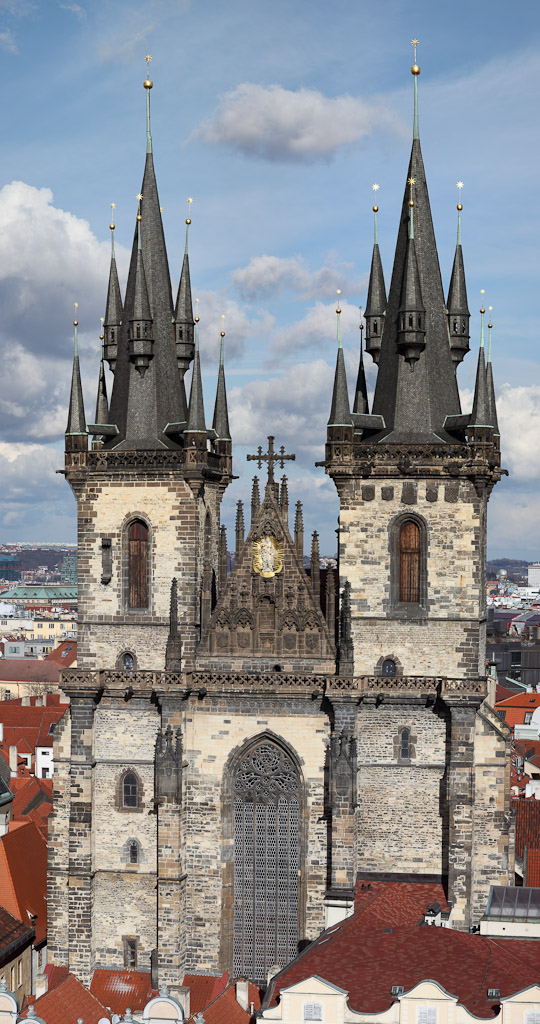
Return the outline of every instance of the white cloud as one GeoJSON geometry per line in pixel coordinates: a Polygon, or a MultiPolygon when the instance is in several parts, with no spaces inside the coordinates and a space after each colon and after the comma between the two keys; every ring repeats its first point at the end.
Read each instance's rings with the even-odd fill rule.
{"type": "MultiPolygon", "coordinates": [[[[270,345],[272,351],[281,356],[285,353],[295,354],[304,351],[324,351],[334,359],[336,347],[336,303],[329,304],[318,301],[309,308],[302,319],[291,325],[279,328],[274,332],[270,345]]],[[[344,346],[351,347],[359,346],[359,328],[360,316],[358,308],[344,301],[341,296],[340,306],[341,310],[341,334],[344,346]]]]}
{"type": "MultiPolygon", "coordinates": [[[[506,384],[498,391],[497,408],[501,436],[503,463],[509,470],[512,479],[530,482],[540,482],[540,461],[537,456],[540,433],[540,385],[512,386],[506,384]]],[[[535,510],[538,518],[538,498],[535,510]]]]}
{"type": "Polygon", "coordinates": [[[19,50],[16,44],[13,32],[9,29],[0,30],[0,49],[1,49],[8,53],[18,54],[19,50]]]}
{"type": "Polygon", "coordinates": [[[266,336],[274,323],[273,317],[265,310],[261,310],[250,319],[246,311],[227,295],[225,291],[199,291],[193,296],[199,298],[199,306],[200,322],[199,329],[201,357],[203,361],[216,362],[219,354],[221,330],[225,330],[226,336],[225,343],[227,361],[238,358],[243,354],[246,340],[252,343],[262,336],[266,336]],[[225,320],[220,319],[224,314],[225,320]]]}
{"type": "Polygon", "coordinates": [[[253,258],[247,266],[234,271],[231,276],[232,282],[238,289],[243,299],[250,301],[263,298],[276,293],[285,286],[295,291],[303,298],[311,298],[317,295],[327,298],[335,294],[337,288],[349,291],[359,290],[361,282],[349,280],[348,274],[351,269],[351,264],[337,264],[331,258],[324,266],[312,271],[306,265],[301,256],[296,256],[285,258],[264,254],[253,258]]]}
{"type": "Polygon", "coordinates": [[[376,129],[385,128],[397,133],[402,130],[397,118],[381,100],[366,100],[346,94],[332,99],[313,89],[301,88],[295,91],[285,89],[279,85],[262,86],[247,81],[224,95],[216,111],[192,133],[189,140],[200,139],[212,145],[224,145],[248,155],[268,160],[303,162],[319,159],[328,160],[341,146],[359,143],[376,129]]]}
{"type": "Polygon", "coordinates": [[[73,514],[73,503],[63,478],[55,473],[62,465],[63,457],[61,452],[45,445],[0,442],[0,475],[3,483],[0,498],[0,524],[5,535],[7,529],[12,526],[14,535],[23,538],[28,535],[35,536],[36,520],[40,523],[39,530],[43,539],[58,537],[58,525],[61,521],[65,536],[65,522],[68,516],[73,514]]]}
{"type": "Polygon", "coordinates": [[[85,20],[87,16],[86,10],[77,3],[66,0],[63,2],[59,1],[59,7],[64,10],[68,11],[72,13],[80,20],[85,20]]]}

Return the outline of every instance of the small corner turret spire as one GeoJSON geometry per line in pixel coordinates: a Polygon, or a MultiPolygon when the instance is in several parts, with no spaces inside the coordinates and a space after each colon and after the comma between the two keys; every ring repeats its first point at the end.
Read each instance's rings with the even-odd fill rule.
{"type": "Polygon", "coordinates": [[[340,319],[341,314],[340,299],[341,290],[337,289],[338,302],[336,310],[337,320],[337,335],[338,347],[331,409],[327,427],[352,427],[352,420],[350,410],[346,372],[341,338],[340,319]]]}
{"type": "Polygon", "coordinates": [[[458,193],[458,202],[457,207],[458,215],[457,238],[456,249],[447,299],[447,305],[451,352],[454,365],[456,369],[459,364],[469,350],[470,331],[469,326],[470,316],[468,305],[464,266],[461,239],[461,214],[463,207],[460,194],[464,184],[460,179],[457,183],[458,193]]]}
{"type": "MultiPolygon", "coordinates": [[[[228,414],[224,365],[224,345],[225,331],[222,329],[220,335],[220,356],[215,404],[213,422],[213,429],[218,440],[231,441],[228,414]]],[[[224,315],[222,315],[222,328],[224,323],[224,315]]]]}
{"type": "Polygon", "coordinates": [[[353,414],[364,414],[369,412],[368,405],[367,390],[363,356],[363,335],[362,308],[360,305],[359,309],[360,313],[360,322],[359,326],[360,334],[360,350],[359,365],[353,409],[353,414]]]}
{"type": "Polygon", "coordinates": [[[188,234],[191,223],[191,205],[194,201],[191,196],[187,200],[188,208],[186,222],[185,248],[181,273],[178,290],[175,311],[175,335],[177,363],[182,379],[194,357],[194,325],[188,249],[188,234]]]}
{"type": "MultiPolygon", "coordinates": [[[[104,365],[103,349],[104,335],[103,331],[104,317],[100,318],[100,333],[99,337],[100,343],[100,362],[96,406],[95,425],[107,424],[109,412],[104,365]]],[[[99,443],[104,439],[97,435],[94,443],[99,443]]]]}
{"type": "Polygon", "coordinates": [[[485,289],[481,289],[482,305],[480,310],[481,318],[481,328],[479,352],[476,378],[472,412],[469,427],[491,427],[488,399],[486,367],[485,362],[484,321],[485,310],[484,301],[485,289]]]}
{"type": "Polygon", "coordinates": [[[414,108],[413,131],[413,139],[419,139],[418,97],[418,77],[420,74],[421,69],[417,63],[417,47],[419,44],[419,40],[415,38],[411,42],[411,44],[414,48],[414,62],[411,68],[411,73],[414,78],[414,108]]]}
{"type": "Polygon", "coordinates": [[[77,315],[78,303],[74,303],[75,316],[73,321],[74,331],[74,350],[72,376],[68,420],[66,430],[66,451],[82,450],[87,448],[87,431],[80,371],[78,345],[78,320],[77,315]]]}
{"type": "Polygon", "coordinates": [[[200,364],[199,343],[199,330],[198,299],[196,299],[197,307],[197,314],[195,317],[195,339],[193,368],[189,403],[187,429],[188,434],[196,434],[200,435],[200,439],[204,437],[204,447],[206,444],[206,437],[207,433],[205,419],[203,394],[202,377],[200,364]]]}
{"type": "Polygon", "coordinates": [[[147,55],[145,58],[147,65],[147,75],[143,85],[146,92],[146,122],[147,144],[147,153],[152,153],[152,140],[151,133],[150,110],[150,91],[153,87],[153,83],[150,79],[149,73],[150,63],[152,59],[151,55],[147,55]]]}
{"type": "Polygon", "coordinates": [[[123,318],[123,310],[115,256],[114,231],[115,231],[114,212],[116,205],[113,201],[110,205],[111,211],[111,220],[109,226],[111,233],[111,256],[108,289],[104,322],[104,337],[103,354],[113,373],[115,369],[118,352],[118,341],[123,318]]]}
{"type": "Polygon", "coordinates": [[[493,375],[492,360],[492,311],[493,307],[489,306],[488,339],[488,347],[486,375],[489,416],[490,422],[493,428],[495,438],[500,436],[496,406],[496,400],[493,375]]]}
{"type": "Polygon", "coordinates": [[[144,197],[140,193],[136,196],[138,203],[138,210],[136,219],[138,241],[135,272],[133,310],[129,321],[129,358],[142,377],[143,377],[153,357],[152,317],[149,300],[143,259],[141,239],[141,202],[144,197]]]}
{"type": "Polygon", "coordinates": [[[410,189],[409,210],[409,228],[405,264],[402,282],[399,312],[398,337],[397,341],[398,349],[413,370],[416,363],[425,347],[425,309],[422,296],[419,272],[416,254],[414,234],[414,204],[413,191],[416,181],[414,177],[408,177],[408,184],[410,189]]]}
{"type": "MultiPolygon", "coordinates": [[[[376,201],[372,208],[374,216],[374,242],[365,314],[366,328],[366,350],[371,356],[374,362],[378,365],[381,349],[383,328],[387,305],[387,301],[384,277],[381,260],[378,241],[378,222],[377,217],[379,209],[376,201]]],[[[376,199],[380,185],[375,182],[372,186],[376,199]]]]}

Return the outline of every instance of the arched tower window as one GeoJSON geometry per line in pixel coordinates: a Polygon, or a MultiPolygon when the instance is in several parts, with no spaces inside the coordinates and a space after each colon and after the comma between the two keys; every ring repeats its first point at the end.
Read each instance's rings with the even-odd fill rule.
{"type": "Polygon", "coordinates": [[[136,840],[132,840],[129,845],[129,851],[128,849],[129,857],[129,864],[138,864],[139,860],[139,845],[136,840]]]}
{"type": "Polygon", "coordinates": [[[127,772],[124,776],[122,782],[122,802],[124,807],[129,808],[136,808],[138,805],[138,782],[137,777],[134,772],[127,772]]]}
{"type": "Polygon", "coordinates": [[[407,520],[401,525],[399,537],[400,565],[400,592],[399,601],[409,603],[418,603],[420,599],[420,531],[417,523],[411,520],[407,520]]]}
{"type": "Polygon", "coordinates": [[[233,971],[235,976],[249,977],[259,982],[264,982],[269,968],[275,964],[284,965],[297,955],[299,896],[301,779],[291,756],[276,743],[265,737],[249,749],[237,766],[233,780],[234,824],[234,890],[233,971]]]}
{"type": "Polygon", "coordinates": [[[400,735],[400,759],[407,760],[410,756],[410,730],[407,728],[403,728],[400,735]]]}
{"type": "Polygon", "coordinates": [[[148,573],[149,559],[148,555],[149,537],[149,530],[145,523],[137,519],[128,527],[128,605],[130,609],[148,609],[148,573]]]}

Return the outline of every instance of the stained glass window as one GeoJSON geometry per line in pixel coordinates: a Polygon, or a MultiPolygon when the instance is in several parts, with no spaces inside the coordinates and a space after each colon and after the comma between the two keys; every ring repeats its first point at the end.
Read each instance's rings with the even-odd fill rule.
{"type": "Polygon", "coordinates": [[[265,981],[269,968],[275,965],[283,966],[296,956],[298,939],[298,881],[300,861],[299,833],[300,783],[298,772],[290,756],[277,745],[265,739],[253,748],[240,762],[234,780],[234,923],[233,968],[235,976],[246,976],[258,982],[265,981]]]}

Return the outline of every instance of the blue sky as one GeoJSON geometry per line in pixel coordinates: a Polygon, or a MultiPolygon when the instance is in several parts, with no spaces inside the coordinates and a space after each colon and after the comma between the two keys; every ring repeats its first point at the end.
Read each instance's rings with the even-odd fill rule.
{"type": "MultiPolygon", "coordinates": [[[[537,526],[540,489],[540,356],[538,350],[538,97],[540,81],[540,15],[536,3],[521,3],[514,14],[507,4],[485,0],[447,5],[422,2],[274,2],[149,0],[145,3],[56,0],[0,0],[0,52],[4,74],[3,143],[0,164],[0,344],[4,366],[0,387],[0,541],[75,539],[75,502],[57,470],[61,465],[71,363],[72,302],[78,301],[87,419],[92,420],[97,376],[99,317],[103,315],[108,270],[110,202],[115,202],[116,239],[122,273],[132,235],[145,152],[144,55],[152,53],[152,134],[174,289],[183,250],[187,195],[193,196],[190,254],[193,290],[200,299],[201,337],[207,418],[211,418],[221,314],[226,315],[227,377],[238,480],[229,488],[223,504],[231,544],[235,501],[249,496],[251,470],[244,457],[272,432],[298,459],[288,470],[291,502],[304,498],[306,533],[318,528],[323,552],[332,553],[338,505],[332,483],[313,465],[323,454],[335,356],[335,291],[342,288],[343,331],[351,389],[356,372],[359,304],[365,304],[372,240],[372,183],[379,183],[379,232],[385,275],[389,281],[410,143],[412,114],[411,38],[419,37],[421,135],[443,280],[447,287],[455,247],[457,180],[463,179],[463,244],[475,347],[479,333],[480,288],[493,308],[494,363],[507,478],[497,487],[490,502],[489,554],[540,558],[537,526]]],[[[471,353],[458,372],[464,407],[470,400],[476,358],[471,353]]],[[[368,383],[376,379],[368,356],[368,383]]]]}

